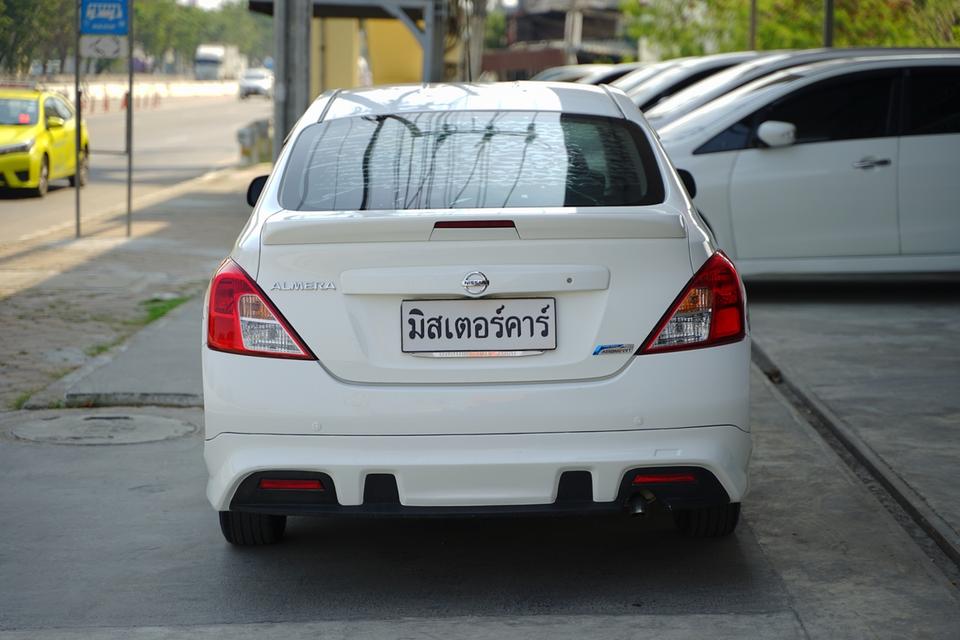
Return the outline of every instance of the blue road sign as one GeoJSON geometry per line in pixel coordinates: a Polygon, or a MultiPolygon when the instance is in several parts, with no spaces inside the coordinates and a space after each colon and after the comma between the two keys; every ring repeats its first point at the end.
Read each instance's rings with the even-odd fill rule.
{"type": "Polygon", "coordinates": [[[81,9],[81,35],[128,35],[127,0],[82,0],[81,9]]]}

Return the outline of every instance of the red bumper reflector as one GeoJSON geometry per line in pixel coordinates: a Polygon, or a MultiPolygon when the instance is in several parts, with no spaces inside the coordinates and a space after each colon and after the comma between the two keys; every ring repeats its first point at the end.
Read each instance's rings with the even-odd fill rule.
{"type": "Polygon", "coordinates": [[[455,221],[439,221],[434,224],[434,229],[453,228],[461,229],[484,228],[515,228],[515,223],[511,220],[459,220],[455,221]]]}
{"type": "Polygon", "coordinates": [[[322,481],[314,479],[260,479],[258,488],[266,490],[284,490],[307,491],[324,491],[322,481]]]}
{"type": "Polygon", "coordinates": [[[633,485],[653,484],[674,483],[692,483],[696,482],[696,478],[693,474],[685,473],[674,473],[672,474],[637,474],[632,481],[633,485]]]}

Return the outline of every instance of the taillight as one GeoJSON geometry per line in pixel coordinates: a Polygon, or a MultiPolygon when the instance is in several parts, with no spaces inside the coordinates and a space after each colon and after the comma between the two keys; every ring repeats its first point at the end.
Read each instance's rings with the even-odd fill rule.
{"type": "Polygon", "coordinates": [[[212,280],[209,299],[207,345],[215,350],[247,355],[312,360],[316,358],[263,292],[239,265],[228,258],[221,266],[212,280]]]}
{"type": "Polygon", "coordinates": [[[638,354],[657,353],[711,346],[739,341],[745,336],[745,316],[743,287],[734,265],[721,251],[712,255],[690,281],[647,339],[638,354]]]}

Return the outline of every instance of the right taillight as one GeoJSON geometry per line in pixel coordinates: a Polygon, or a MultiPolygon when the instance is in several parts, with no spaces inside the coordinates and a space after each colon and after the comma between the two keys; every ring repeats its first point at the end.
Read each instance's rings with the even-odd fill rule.
{"type": "Polygon", "coordinates": [[[717,252],[708,259],[687,285],[641,347],[637,354],[657,353],[705,347],[740,341],[745,335],[745,311],[743,287],[739,276],[732,262],[721,252],[717,252]]]}
{"type": "Polygon", "coordinates": [[[238,354],[308,360],[317,359],[264,293],[242,268],[229,258],[221,266],[211,282],[209,298],[207,344],[210,349],[238,354]]]}

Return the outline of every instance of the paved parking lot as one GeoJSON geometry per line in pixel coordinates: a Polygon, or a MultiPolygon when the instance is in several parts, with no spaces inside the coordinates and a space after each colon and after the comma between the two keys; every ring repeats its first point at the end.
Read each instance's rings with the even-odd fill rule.
{"type": "MultiPolygon", "coordinates": [[[[5,580],[0,585],[0,627],[3,638],[129,637],[136,627],[139,637],[398,637],[426,632],[438,637],[691,637],[705,633],[722,638],[952,637],[960,626],[958,592],[860,482],[757,371],[753,381],[756,451],[744,521],[734,537],[713,542],[678,537],[666,519],[420,520],[291,520],[287,540],[277,547],[237,549],[224,544],[203,493],[205,479],[199,434],[153,443],[107,446],[44,444],[14,439],[9,432],[24,420],[63,415],[63,411],[8,413],[1,420],[0,481],[18,490],[0,493],[0,508],[8,515],[0,558],[5,580]]],[[[200,424],[196,409],[90,409],[83,415],[149,413],[200,424]]]]}

